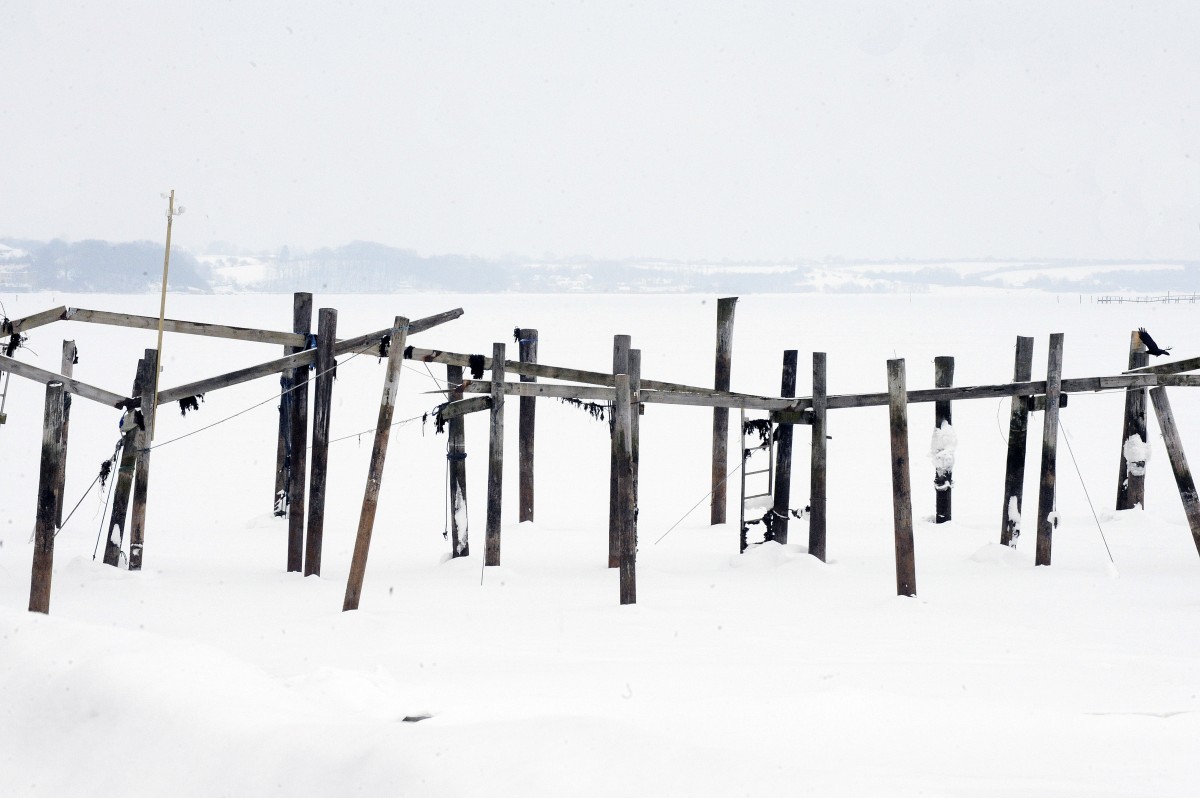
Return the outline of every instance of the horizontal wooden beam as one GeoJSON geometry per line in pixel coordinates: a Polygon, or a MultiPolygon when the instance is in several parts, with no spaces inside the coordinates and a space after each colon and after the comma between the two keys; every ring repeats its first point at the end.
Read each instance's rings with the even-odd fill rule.
{"type": "Polygon", "coordinates": [[[110,407],[119,407],[126,401],[125,397],[56,373],[44,370],[23,362],[0,355],[0,371],[5,371],[44,384],[61,381],[67,393],[91,400],[110,407]]]}
{"type": "Polygon", "coordinates": [[[1164,375],[1167,374],[1175,374],[1200,369],[1200,357],[1165,363],[1160,365],[1147,366],[1131,370],[1123,373],[1130,374],[1135,374],[1144,373],[1164,375]]]}
{"type": "Polygon", "coordinates": [[[67,310],[64,305],[59,307],[40,312],[23,318],[8,321],[4,323],[0,333],[6,336],[27,331],[62,319],[67,310]]]}
{"type": "MultiPolygon", "coordinates": [[[[597,386],[559,385],[554,384],[515,382],[505,382],[503,390],[506,396],[539,397],[609,402],[615,402],[615,389],[597,386]]],[[[491,382],[466,380],[461,387],[464,393],[486,394],[491,391],[491,382]]]]}
{"type": "Polygon", "coordinates": [[[1157,385],[1168,387],[1200,387],[1200,375],[1187,375],[1178,374],[1174,375],[1157,375],[1157,385]]]}
{"type": "MultiPolygon", "coordinates": [[[[306,344],[305,336],[293,333],[170,319],[164,319],[162,329],[166,332],[302,347],[306,344]]],[[[159,323],[159,318],[129,314],[78,308],[68,308],[62,318],[66,320],[157,331],[159,323]]]]}
{"type": "Polygon", "coordinates": [[[490,409],[492,405],[491,396],[477,396],[466,399],[456,400],[439,406],[437,413],[437,421],[440,426],[444,422],[476,412],[490,409]]]}
{"type": "MultiPolygon", "coordinates": [[[[363,350],[368,347],[377,344],[386,336],[391,334],[391,327],[338,342],[334,348],[335,356],[363,350]]],[[[461,307],[455,309],[419,319],[410,321],[407,335],[411,336],[456,319],[464,315],[464,311],[461,307]]]]}

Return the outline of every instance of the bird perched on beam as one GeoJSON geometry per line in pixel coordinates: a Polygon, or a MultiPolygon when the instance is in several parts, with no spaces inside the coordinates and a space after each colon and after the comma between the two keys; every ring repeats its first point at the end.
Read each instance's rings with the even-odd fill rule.
{"type": "Polygon", "coordinates": [[[1156,344],[1154,340],[1144,327],[1139,327],[1138,331],[1141,341],[1147,348],[1147,354],[1156,356],[1168,354],[1173,347],[1161,348],[1156,344]]]}

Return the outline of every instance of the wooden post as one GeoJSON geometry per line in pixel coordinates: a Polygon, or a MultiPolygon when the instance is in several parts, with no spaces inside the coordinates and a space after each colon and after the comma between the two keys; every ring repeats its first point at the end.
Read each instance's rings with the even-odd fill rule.
{"type": "Polygon", "coordinates": [[[493,347],[490,425],[487,506],[487,517],[485,533],[485,566],[499,566],[501,561],[501,522],[503,471],[504,425],[504,405],[505,347],[504,343],[494,343],[493,347]]]}
{"type": "MultiPolygon", "coordinates": [[[[287,516],[290,463],[289,457],[290,445],[292,394],[293,377],[289,371],[285,370],[280,373],[281,397],[279,412],[279,429],[277,445],[277,463],[274,495],[273,499],[275,516],[282,517],[287,516]]],[[[312,294],[296,292],[293,297],[293,316],[294,332],[307,335],[311,322],[312,294]],[[303,330],[297,328],[303,325],[303,330]]],[[[303,351],[304,346],[284,345],[284,356],[303,351]]]]}
{"type": "MultiPolygon", "coordinates": [[[[447,450],[450,510],[451,552],[452,558],[469,556],[466,476],[465,423],[464,417],[458,416],[448,422],[448,441],[447,450]]],[[[455,401],[463,398],[463,367],[451,365],[447,367],[448,401],[455,401]]]]}
{"type": "MultiPolygon", "coordinates": [[[[60,374],[70,378],[73,374],[73,367],[77,361],[77,349],[74,340],[63,340],[62,355],[60,374]]],[[[58,489],[58,501],[56,510],[55,521],[56,526],[61,526],[62,521],[65,480],[65,456],[60,461],[60,467],[57,479],[58,489]]],[[[62,450],[66,451],[69,434],[69,422],[72,398],[70,393],[66,391],[64,386],[62,429],[62,450]]]]}
{"type": "Polygon", "coordinates": [[[616,399],[612,440],[612,449],[617,465],[616,471],[618,487],[617,507],[620,530],[621,549],[620,554],[620,605],[636,603],[636,571],[635,566],[636,548],[634,527],[635,505],[633,470],[631,395],[628,375],[618,374],[616,378],[616,399]]]}
{"type": "Polygon", "coordinates": [[[1061,380],[1064,334],[1055,333],[1050,336],[1045,407],[1037,523],[1037,540],[1035,564],[1047,566],[1051,564],[1052,539],[1054,529],[1057,524],[1057,513],[1055,505],[1056,487],[1056,452],[1058,432],[1059,400],[1061,393],[1061,380]]]}
{"type": "MultiPolygon", "coordinates": [[[[1014,396],[1011,400],[1009,429],[1000,540],[1001,544],[1015,548],[1021,531],[1023,493],[1027,444],[1029,407],[1025,396],[1014,396]]],[[[1018,336],[1016,342],[1014,373],[1014,382],[1026,382],[1031,381],[1034,338],[1018,336]]]]}
{"type": "Polygon", "coordinates": [[[49,614],[55,534],[57,529],[56,517],[59,505],[59,476],[62,462],[65,458],[65,441],[62,437],[64,398],[64,386],[60,381],[47,384],[46,393],[35,533],[35,540],[31,576],[29,611],[49,614]]]}
{"type": "Polygon", "coordinates": [[[826,562],[826,508],[827,416],[827,360],[825,352],[813,352],[813,369],[810,483],[809,540],[809,553],[821,561],[826,562]]]}
{"type": "Polygon", "coordinates": [[[912,517],[905,364],[903,359],[887,360],[891,449],[897,593],[902,596],[916,596],[914,543],[912,517]]]}
{"type": "Polygon", "coordinates": [[[1200,499],[1183,451],[1182,443],[1167,396],[1165,387],[1160,386],[1150,389],[1150,395],[1181,498],[1195,545],[1200,554],[1200,499]]]}
{"type": "MultiPolygon", "coordinates": [[[[119,565],[130,501],[130,495],[138,452],[142,441],[141,430],[133,420],[133,412],[126,414],[127,428],[123,429],[122,451],[113,492],[112,508],[105,548],[104,563],[115,567],[119,565]]],[[[152,390],[154,374],[148,370],[145,359],[140,359],[138,365],[132,393],[133,397],[144,396],[152,390]]]]}
{"type": "Polygon", "coordinates": [[[324,514],[327,478],[328,450],[332,392],[336,362],[333,351],[336,338],[337,310],[329,308],[321,308],[318,315],[318,339],[315,382],[311,463],[307,533],[304,566],[304,575],[320,575],[323,543],[324,514]]]}
{"type": "MultiPolygon", "coordinates": [[[[142,566],[150,460],[150,444],[153,439],[157,405],[155,392],[152,388],[141,396],[141,407],[146,429],[140,435],[138,452],[134,470],[133,497],[130,525],[129,571],[140,570],[142,566]]],[[[147,370],[150,374],[158,374],[158,350],[146,348],[144,357],[147,370]]]]}
{"type": "MultiPolygon", "coordinates": [[[[710,524],[724,524],[727,519],[727,491],[726,484],[728,465],[729,410],[717,407],[713,412],[711,483],[712,487],[710,524]]],[[[714,389],[729,392],[731,384],[731,368],[734,316],[737,297],[718,298],[717,317],[715,374],[714,389]]]]}
{"type": "Polygon", "coordinates": [[[394,322],[387,367],[363,501],[343,606],[343,611],[356,610],[359,605],[375,518],[395,405],[401,366],[403,361],[409,322],[407,318],[397,316],[394,322]]]}
{"type": "MultiPolygon", "coordinates": [[[[288,529],[287,572],[302,572],[303,562],[305,511],[305,494],[307,478],[308,406],[308,378],[309,366],[305,364],[292,369],[290,390],[285,396],[285,401],[290,401],[290,427],[288,439],[287,497],[288,529]]],[[[294,313],[293,326],[294,332],[307,336],[311,330],[312,300],[311,294],[296,294],[294,302],[294,313]]]]}
{"type": "MultiPolygon", "coordinates": [[[[788,521],[789,517],[792,459],[794,428],[792,424],[778,424],[774,494],[774,516],[773,521],[774,539],[782,544],[788,543],[788,521]]],[[[795,398],[796,392],[798,357],[798,350],[784,350],[780,396],[786,398],[795,398]]]]}
{"type": "MultiPolygon", "coordinates": [[[[934,440],[932,448],[935,470],[934,484],[936,493],[936,504],[935,523],[943,523],[951,520],[951,492],[953,481],[954,452],[953,443],[945,439],[953,434],[951,403],[948,399],[935,402],[935,423],[934,440]]],[[[950,356],[937,356],[935,360],[935,388],[949,388],[953,385],[954,365],[954,358],[950,356]]]]}
{"type": "MultiPolygon", "coordinates": [[[[534,466],[536,397],[521,397],[519,403],[519,522],[534,521],[534,466]]],[[[523,363],[537,363],[538,333],[536,329],[520,328],[517,330],[519,349],[519,360],[523,363]]],[[[520,375],[520,382],[536,382],[536,376],[520,375]]]]}
{"type": "MultiPolygon", "coordinates": [[[[1146,388],[1126,388],[1124,419],[1121,444],[1119,478],[1116,502],[1116,510],[1131,509],[1140,505],[1144,508],[1146,459],[1144,455],[1148,450],[1146,407],[1146,388]],[[1133,460],[1127,457],[1133,453],[1133,460]]],[[[1149,355],[1141,340],[1139,331],[1135,330],[1131,334],[1130,351],[1128,361],[1130,370],[1148,365],[1149,355]]]]}
{"type": "MultiPolygon", "coordinates": [[[[609,544],[609,552],[608,567],[617,569],[620,565],[621,547],[621,530],[618,483],[619,460],[617,454],[614,450],[610,458],[609,544]]],[[[613,375],[629,374],[629,355],[631,347],[631,337],[627,335],[614,335],[613,350],[613,375]]],[[[610,432],[615,424],[615,404],[610,422],[610,432]]]]}
{"type": "Polygon", "coordinates": [[[631,514],[627,525],[622,552],[627,549],[636,554],[638,537],[637,533],[640,459],[640,413],[644,405],[640,403],[641,369],[642,353],[640,349],[631,349],[629,353],[629,381],[631,401],[630,420],[630,439],[632,484],[631,488],[632,502],[629,506],[631,514]]]}

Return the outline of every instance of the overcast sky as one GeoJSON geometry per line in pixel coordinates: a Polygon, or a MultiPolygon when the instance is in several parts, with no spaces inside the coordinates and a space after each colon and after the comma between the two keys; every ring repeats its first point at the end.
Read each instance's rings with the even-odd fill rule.
{"type": "Polygon", "coordinates": [[[253,249],[330,246],[363,239],[435,253],[738,259],[1011,257],[1200,258],[1200,2],[656,2],[213,2],[209,0],[89,3],[0,0],[0,236],[162,240],[164,191],[173,187],[187,212],[175,225],[175,243],[196,252],[215,240],[253,249]]]}

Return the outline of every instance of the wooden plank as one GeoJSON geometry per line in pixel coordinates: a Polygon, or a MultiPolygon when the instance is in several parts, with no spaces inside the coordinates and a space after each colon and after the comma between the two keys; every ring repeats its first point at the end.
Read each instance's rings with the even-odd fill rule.
{"type": "MultiPolygon", "coordinates": [[[[621,454],[616,447],[616,438],[611,438],[612,448],[610,455],[609,510],[609,545],[608,568],[619,568],[621,559],[622,529],[623,524],[620,489],[621,454]]],[[[627,335],[614,335],[613,344],[613,385],[617,385],[616,376],[629,374],[629,355],[631,347],[631,337],[627,335]]],[[[615,404],[618,398],[614,387],[613,401],[614,405],[614,425],[615,423],[615,404]]],[[[611,437],[615,432],[609,432],[611,437]]]]}
{"type": "MultiPolygon", "coordinates": [[[[505,396],[559,398],[567,398],[591,401],[610,402],[616,401],[614,388],[595,386],[581,386],[539,383],[504,382],[502,388],[505,396]]],[[[469,394],[491,394],[493,388],[491,381],[464,380],[463,391],[469,394]]]]}
{"type": "MultiPolygon", "coordinates": [[[[63,340],[60,369],[61,373],[68,378],[73,375],[73,368],[77,361],[77,348],[73,340],[63,340]]],[[[60,468],[58,478],[58,503],[55,516],[55,524],[61,527],[62,521],[63,502],[65,493],[65,456],[60,461],[60,468]]],[[[64,391],[62,429],[61,436],[62,440],[61,445],[65,453],[68,444],[70,414],[72,401],[70,393],[64,391]]]]}
{"type": "MultiPolygon", "coordinates": [[[[243,341],[304,347],[304,338],[293,333],[164,318],[162,329],[167,332],[243,341]]],[[[158,330],[159,318],[122,313],[71,307],[67,308],[62,318],[66,320],[137,329],[158,330]]]]}
{"type": "Polygon", "coordinates": [[[306,373],[309,366],[316,362],[316,349],[309,349],[269,361],[173,388],[160,391],[158,397],[160,404],[166,404],[184,398],[221,389],[288,370],[293,371],[293,385],[298,385],[294,382],[296,373],[302,370],[306,373]]]}
{"type": "MultiPolygon", "coordinates": [[[[773,491],[774,500],[773,535],[777,542],[785,545],[788,541],[788,524],[789,520],[794,428],[789,423],[778,426],[777,433],[776,460],[773,491]]],[[[796,392],[798,359],[798,350],[784,350],[783,357],[781,379],[781,398],[793,398],[796,392]]]]}
{"type": "MultiPolygon", "coordinates": [[[[728,468],[729,413],[726,407],[713,406],[712,437],[710,524],[724,524],[727,519],[727,491],[726,484],[728,468]]],[[[716,343],[714,389],[718,391],[729,391],[731,386],[731,364],[733,341],[734,320],[737,296],[717,299],[716,343]]]]}
{"type": "MultiPolygon", "coordinates": [[[[534,466],[536,411],[536,397],[521,397],[519,404],[519,449],[518,453],[519,465],[518,479],[519,483],[519,522],[534,522],[535,493],[534,488],[534,466]]],[[[518,340],[519,358],[522,363],[536,363],[538,355],[538,330],[530,328],[518,328],[516,331],[518,340]]],[[[520,375],[520,381],[527,383],[536,382],[536,376],[520,375]]]]}
{"type": "Polygon", "coordinates": [[[1150,390],[1150,396],[1163,437],[1195,546],[1200,554],[1200,499],[1183,450],[1182,443],[1166,392],[1165,388],[1157,387],[1150,390]]]}
{"type": "MultiPolygon", "coordinates": [[[[438,423],[459,419],[472,413],[491,409],[492,401],[490,394],[486,396],[478,396],[467,399],[453,400],[439,406],[436,412],[438,423]]],[[[461,375],[461,368],[452,366],[447,368],[459,369],[461,375]]],[[[476,385],[476,390],[483,386],[476,385]]],[[[462,392],[461,387],[458,392],[462,392]]]]}
{"type": "Polygon", "coordinates": [[[142,569],[151,449],[149,444],[153,439],[156,406],[153,381],[158,365],[158,351],[154,349],[146,349],[144,355],[148,375],[146,389],[141,399],[141,409],[146,427],[139,442],[140,447],[134,470],[132,505],[130,519],[130,541],[128,565],[130,572],[142,569]]]}
{"type": "Polygon", "coordinates": [[[0,334],[7,336],[25,332],[63,319],[68,309],[65,305],[50,309],[20,319],[10,320],[3,324],[0,334]]]}
{"type": "MultiPolygon", "coordinates": [[[[306,504],[309,383],[309,363],[315,362],[316,349],[308,349],[283,358],[283,360],[294,359],[296,363],[291,367],[290,390],[290,467],[288,477],[288,539],[286,559],[287,572],[301,572],[303,568],[304,529],[306,504]]],[[[311,330],[312,314],[311,295],[306,294],[307,299],[293,304],[293,330],[307,338],[311,330]]]]}
{"type": "MultiPolygon", "coordinates": [[[[345,354],[362,351],[378,343],[386,336],[391,335],[391,327],[369,333],[337,342],[334,349],[335,355],[339,356],[345,354]]],[[[456,308],[451,310],[410,321],[406,335],[410,336],[433,328],[454,320],[462,316],[464,312],[462,308],[456,308]]],[[[410,356],[405,352],[405,358],[410,356]]]]}
{"type": "Polygon", "coordinates": [[[618,522],[619,550],[619,592],[621,605],[636,603],[636,533],[635,528],[636,502],[633,471],[631,394],[628,374],[616,374],[616,400],[612,438],[612,449],[615,456],[615,475],[617,479],[617,497],[616,506],[618,522]]]}
{"type": "MultiPolygon", "coordinates": [[[[1014,396],[1011,401],[1003,504],[1000,540],[1001,544],[1015,548],[1021,531],[1025,467],[1026,461],[1029,406],[1024,397],[1014,396]]],[[[1015,349],[1014,382],[1026,382],[1031,378],[1034,341],[1032,337],[1018,336],[1015,349]]]]}
{"type": "MultiPolygon", "coordinates": [[[[448,424],[448,441],[447,450],[450,510],[451,558],[469,556],[468,504],[467,499],[466,470],[465,425],[461,414],[450,418],[448,424]]],[[[464,370],[459,366],[447,366],[447,377],[450,405],[463,401],[462,383],[464,370]]],[[[470,401],[485,400],[489,409],[492,399],[488,397],[475,397],[470,401]]]]}
{"type": "Polygon", "coordinates": [[[813,388],[811,432],[809,539],[808,544],[809,554],[824,562],[826,561],[827,461],[827,423],[826,402],[827,380],[827,358],[825,352],[813,352],[812,359],[813,388]]]}
{"type": "MultiPolygon", "coordinates": [[[[122,430],[123,438],[121,456],[113,490],[112,507],[103,561],[107,565],[117,567],[120,561],[130,503],[130,497],[136,462],[143,439],[142,432],[133,420],[134,412],[129,410],[123,420],[127,426],[122,430]]],[[[142,396],[152,390],[154,374],[148,370],[145,359],[140,358],[131,394],[136,397],[142,396]]]]}
{"type": "Polygon", "coordinates": [[[890,401],[889,406],[890,440],[897,594],[901,596],[916,596],[914,539],[912,518],[910,464],[909,454],[905,364],[903,359],[887,360],[887,369],[890,401]]]}
{"type": "MultiPolygon", "coordinates": [[[[276,517],[287,516],[288,495],[287,497],[290,450],[289,436],[291,427],[290,416],[290,395],[292,375],[285,369],[280,376],[280,390],[279,421],[277,443],[276,474],[273,498],[273,512],[276,517]]],[[[293,323],[298,318],[311,319],[312,293],[296,292],[293,296],[293,323]]],[[[297,345],[284,347],[284,357],[307,348],[307,340],[297,345]]],[[[307,337],[297,333],[297,337],[307,337]]],[[[310,324],[305,321],[305,328],[310,324]]]]}
{"type": "MultiPolygon", "coordinates": [[[[1127,460],[1127,451],[1136,452],[1146,451],[1147,438],[1146,389],[1131,387],[1126,389],[1121,437],[1119,451],[1119,473],[1115,509],[1124,511],[1141,505],[1144,509],[1146,458],[1127,460]]],[[[1128,364],[1130,371],[1147,366],[1149,357],[1138,330],[1131,331],[1128,364]]]]}
{"type": "Polygon", "coordinates": [[[34,532],[34,548],[31,572],[29,611],[49,614],[55,535],[57,528],[56,517],[61,489],[59,478],[62,462],[65,458],[65,443],[61,435],[63,423],[64,385],[60,382],[50,382],[46,388],[44,419],[36,516],[34,532]]]}
{"type": "MultiPolygon", "coordinates": [[[[953,451],[948,456],[934,446],[935,472],[934,482],[935,492],[935,523],[944,523],[952,520],[953,451]]],[[[936,356],[935,361],[935,387],[940,388],[949,388],[953,385],[954,365],[954,358],[950,356],[936,356]]],[[[935,441],[940,440],[939,436],[944,427],[952,427],[952,403],[948,400],[936,400],[935,405],[935,441]]]]}
{"type": "Polygon", "coordinates": [[[334,377],[336,362],[333,350],[336,339],[337,311],[331,308],[320,308],[318,315],[318,338],[315,383],[313,403],[312,443],[310,457],[310,481],[308,495],[308,518],[304,562],[304,576],[320,575],[322,559],[328,462],[329,435],[334,377]]]}
{"type": "Polygon", "coordinates": [[[1184,372],[1200,369],[1200,356],[1179,361],[1130,369],[1126,374],[1152,374],[1161,375],[1178,374],[1184,372]]]}
{"type": "Polygon", "coordinates": [[[496,342],[493,346],[493,360],[500,366],[492,370],[493,388],[491,395],[492,404],[490,418],[489,455],[485,541],[485,566],[499,566],[501,561],[501,535],[504,433],[504,358],[505,344],[496,342]]]}
{"type": "Polygon", "coordinates": [[[359,607],[372,534],[376,515],[398,388],[398,381],[404,358],[408,320],[398,316],[394,322],[387,366],[363,500],[343,605],[343,611],[355,610],[359,607]]]}
{"type": "Polygon", "coordinates": [[[1156,384],[1166,387],[1200,387],[1200,375],[1158,375],[1156,384]]]}
{"type": "Polygon", "coordinates": [[[61,381],[66,392],[113,408],[120,407],[126,401],[126,397],[79,381],[69,377],[51,372],[2,355],[0,355],[0,370],[44,384],[61,381]]]}
{"type": "Polygon", "coordinates": [[[1064,334],[1055,333],[1050,336],[1047,375],[1047,408],[1044,414],[1043,437],[1037,521],[1037,542],[1035,558],[1035,565],[1049,566],[1051,562],[1053,531],[1057,524],[1056,499],[1056,459],[1058,428],[1058,398],[1061,386],[1064,334]]]}

